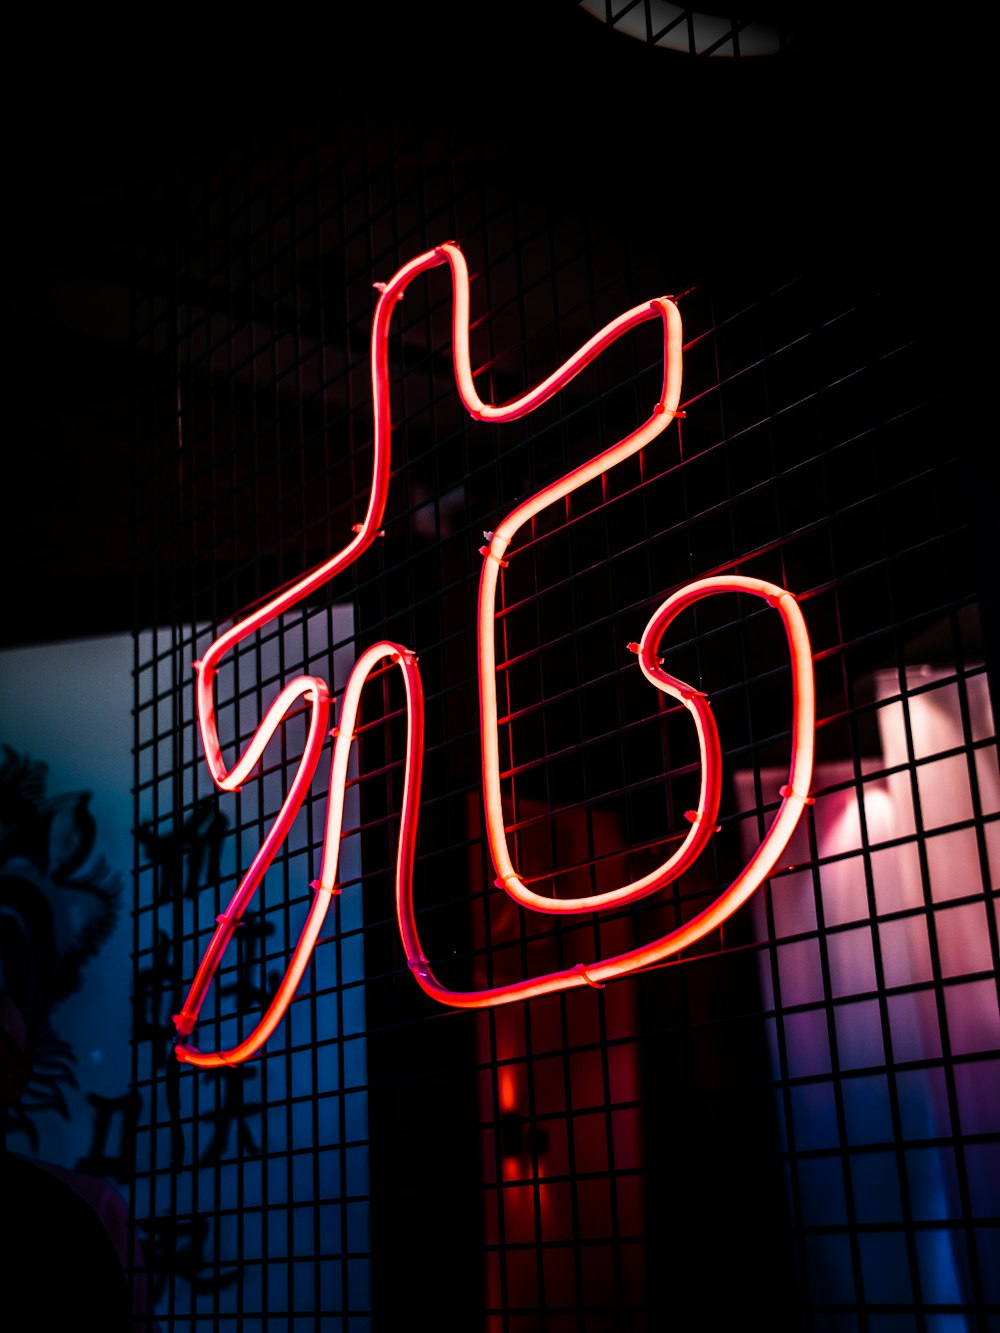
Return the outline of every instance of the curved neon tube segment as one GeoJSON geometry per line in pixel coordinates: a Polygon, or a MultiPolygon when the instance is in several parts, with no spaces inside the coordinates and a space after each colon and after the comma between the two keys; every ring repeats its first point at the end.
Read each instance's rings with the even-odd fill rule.
{"type": "Polygon", "coordinates": [[[770,873],[801,815],[811,782],[815,710],[811,650],[804,621],[792,594],[774,584],[734,575],[701,580],[684,586],[659,606],[635,648],[642,672],[655,688],[680,702],[692,716],[698,738],[702,775],[697,809],[689,815],[692,827],[675,852],[652,872],[615,890],[573,899],[554,899],[534,893],[517,874],[509,853],[501,804],[494,630],[497,584],[512,539],[531,518],[648,445],[676,415],[681,385],[682,333],[679,311],[668,297],[646,302],[611,321],[543,382],[505,405],[484,404],[475,388],[469,354],[469,275],[462,252],[450,242],[413,259],[384,285],[375,311],[371,347],[374,418],[373,480],[366,514],[343,549],[221,635],[196,665],[199,726],[209,770],[221,790],[237,791],[253,771],[285,716],[303,700],[310,710],[309,728],[300,764],[279,813],[217,926],[181,1011],[174,1019],[180,1038],[189,1036],[234,930],[294,821],[313,779],[327,734],[330,689],[321,678],[302,676],[284,688],[269,709],[242,756],[229,769],[220,751],[213,684],[220,660],[239,643],[341,572],[372,544],[381,524],[389,487],[391,426],[388,333],[392,312],[410,282],[431,268],[448,265],[453,289],[453,361],[459,395],[474,419],[504,422],[525,416],[558,392],[618,338],[649,319],[662,321],[664,369],[661,393],[648,419],[628,436],[519,504],[488,537],[479,591],[478,646],[482,756],[487,838],[500,887],[523,906],[549,913],[581,913],[631,902],[664,886],[688,868],[704,848],[714,828],[721,795],[721,747],[706,696],[663,671],[657,650],[675,616],[702,598],[730,591],[762,597],[780,613],[789,644],[794,709],[791,766],[781,805],[759,848],[735,881],[694,919],[650,944],[599,961],[479,991],[457,992],[438,983],[423,952],[413,906],[412,878],[419,808],[424,724],[423,693],[415,656],[403,646],[382,640],[364,651],[351,671],[341,703],[332,762],[323,853],[315,895],[288,968],[264,1015],[247,1038],[226,1051],[204,1052],[183,1041],[176,1046],[177,1059],[203,1067],[240,1063],[257,1052],[279,1024],[302,978],[335,892],[349,758],[363,686],[374,671],[399,666],[407,702],[407,745],[396,875],[397,918],[408,962],[419,985],[431,998],[458,1008],[483,1008],[606,981],[653,965],[702,938],[735,911],[770,873]]]}

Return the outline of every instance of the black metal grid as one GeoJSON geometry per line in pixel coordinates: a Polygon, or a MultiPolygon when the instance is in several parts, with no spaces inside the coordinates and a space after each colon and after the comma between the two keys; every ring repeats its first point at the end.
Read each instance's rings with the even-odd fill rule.
{"type": "Polygon", "coordinates": [[[665,52],[676,52],[688,58],[774,58],[794,49],[796,33],[783,6],[764,6],[762,10],[733,13],[696,10],[662,0],[580,0],[580,8],[619,33],[644,42],[665,52]]]}
{"type": "MultiPolygon", "coordinates": [[[[727,1326],[753,1308],[781,1328],[941,1333],[995,1327],[997,1302],[997,795],[966,491],[916,293],[892,274],[823,267],[689,269],[683,256],[636,244],[616,220],[553,210],[494,176],[486,149],[458,136],[369,123],[182,162],[153,198],[135,298],[138,611],[136,660],[137,996],[150,1006],[136,1037],[135,1082],[143,1097],[135,1204],[161,1284],[162,1329],[390,1328],[418,1308],[447,1328],[575,1330],[727,1326]],[[370,469],[368,342],[377,282],[429,245],[456,237],[473,269],[473,359],[482,395],[501,401],[542,376],[606,320],[640,299],[674,290],[685,322],[684,420],[646,452],[536,522],[505,571],[497,636],[510,823],[516,863],[539,884],[584,893],[656,863],[692,803],[696,753],[679,710],[658,709],[626,649],[662,598],[686,580],[732,569],[783,583],[799,595],[813,641],[819,702],[817,797],[779,875],[693,958],[608,988],[475,1016],[438,1009],[412,983],[395,930],[393,876],[403,748],[401,698],[392,679],[366,700],[352,841],[356,870],[289,1018],[248,1075],[177,1073],[164,1034],[206,941],[293,768],[294,734],[240,797],[212,796],[194,730],[190,665],[219,625],[336,549],[363,512],[370,469]],[[923,733],[920,708],[939,703],[948,721],[923,733]]],[[[331,680],[374,638],[392,637],[418,652],[427,700],[427,745],[416,885],[428,955],[443,978],[464,987],[611,952],[693,915],[729,880],[777,805],[790,721],[787,660],[774,613],[727,597],[678,621],[665,665],[712,695],[729,775],[719,831],[701,865],[670,891],[624,912],[560,925],[507,908],[494,890],[481,835],[473,628],[481,537],[513,503],[644,416],[658,391],[657,341],[640,335],[613,350],[549,408],[503,431],[468,422],[451,381],[448,283],[433,276],[408,291],[393,332],[394,468],[384,539],[325,595],[242,648],[219,690],[223,725],[246,741],[277,688],[309,662],[331,680]]],[[[323,823],[321,783],[290,855],[267,877],[256,942],[229,957],[205,1041],[228,1040],[283,964],[304,912],[323,823]]]]}

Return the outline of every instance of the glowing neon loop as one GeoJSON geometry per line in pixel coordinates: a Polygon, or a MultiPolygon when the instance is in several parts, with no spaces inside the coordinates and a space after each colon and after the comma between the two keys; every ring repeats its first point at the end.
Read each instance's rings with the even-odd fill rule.
{"type": "Polygon", "coordinates": [[[400,668],[407,704],[407,739],[396,875],[397,918],[409,966],[421,988],[434,999],[457,1008],[483,1008],[604,982],[655,965],[706,936],[743,904],[773,869],[808,801],[813,761],[815,704],[810,641],[798,604],[787,590],[761,580],[734,575],[709,578],[686,585],[660,605],[635,646],[642,673],[656,689],[680,702],[693,718],[698,737],[702,775],[697,809],[689,814],[692,826],[676,851],[651,873],[611,891],[570,899],[547,898],[532,891],[517,874],[508,849],[501,804],[494,631],[497,582],[512,539],[531,518],[648,445],[677,414],[681,383],[682,333],[679,311],[668,297],[637,306],[609,323],[542,383],[506,405],[484,404],[474,386],[469,349],[469,275],[461,250],[449,243],[428,251],[401,268],[381,290],[374,317],[371,346],[374,417],[373,479],[367,511],[352,540],[339,552],[216,639],[196,667],[199,727],[208,766],[220,790],[237,791],[254,769],[285,716],[306,704],[310,712],[308,734],[297,772],[273,825],[218,923],[175,1024],[180,1037],[189,1037],[232,934],[291,827],[314,777],[329,729],[329,687],[323,679],[304,675],[285,687],[271,705],[244,753],[230,770],[222,757],[215,710],[214,681],[220,660],[236,645],[311,594],[361,556],[378,535],[389,489],[391,428],[388,330],[394,307],[417,275],[447,264],[453,287],[453,360],[458,391],[467,410],[477,420],[507,422],[528,414],[558,392],[620,336],[652,319],[663,325],[664,370],[661,394],[648,419],[628,436],[519,504],[487,538],[478,601],[478,648],[482,758],[487,838],[499,886],[523,906],[551,914],[590,912],[635,901],[676,879],[701,853],[714,829],[721,795],[721,747],[707,697],[663,671],[657,650],[674,617],[703,598],[722,593],[742,593],[764,598],[781,616],[789,646],[793,697],[792,759],[780,807],[755,854],[734,881],[701,914],[656,941],[606,959],[478,991],[456,992],[437,981],[423,952],[414,912],[412,882],[420,794],[424,723],[422,684],[415,656],[403,646],[381,640],[362,653],[352,669],[342,699],[333,754],[323,855],[313,901],[287,970],[267,1010],[250,1035],[229,1050],[208,1053],[182,1042],[175,1048],[178,1059],[204,1068],[241,1062],[258,1052],[281,1021],[301,980],[335,892],[349,760],[363,687],[374,671],[400,668]]]}

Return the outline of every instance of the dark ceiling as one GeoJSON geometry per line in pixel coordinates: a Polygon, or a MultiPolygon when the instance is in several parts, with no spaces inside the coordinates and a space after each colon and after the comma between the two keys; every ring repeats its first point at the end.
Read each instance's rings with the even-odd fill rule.
{"type": "Polygon", "coordinates": [[[6,587],[5,644],[129,629],[133,618],[130,431],[129,283],[150,181],[169,179],[177,163],[279,138],[301,125],[313,133],[388,117],[414,125],[430,143],[461,121],[487,146],[489,169],[518,192],[609,217],[636,243],[683,247],[693,269],[783,257],[819,262],[830,252],[853,254],[860,265],[912,265],[915,283],[928,283],[935,300],[975,264],[974,207],[960,155],[972,153],[972,112],[945,97],[945,45],[901,24],[845,14],[805,28],[789,52],[768,60],[704,61],[652,48],[603,26],[572,3],[541,5],[514,0],[508,4],[409,6],[312,27],[302,15],[239,31],[163,10],[156,34],[122,43],[122,32],[61,31],[59,41],[22,27],[8,49],[23,54],[24,95],[8,125],[9,241],[12,276],[8,317],[8,481],[4,518],[6,587]]]}

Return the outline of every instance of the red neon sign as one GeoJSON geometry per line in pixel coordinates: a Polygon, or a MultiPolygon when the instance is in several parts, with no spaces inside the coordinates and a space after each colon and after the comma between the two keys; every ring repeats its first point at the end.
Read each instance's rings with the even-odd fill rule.
{"type": "Polygon", "coordinates": [[[645,321],[660,320],[663,334],[663,387],[648,419],[620,441],[521,502],[487,538],[478,599],[478,661],[482,763],[487,837],[499,887],[524,907],[547,913],[584,913],[632,902],[665,886],[695,862],[714,830],[721,794],[721,746],[707,697],[663,670],[657,651],[675,616],[705,597],[734,592],[760,596],[780,614],[789,646],[793,701],[792,757],[782,802],[760,846],[734,881],[698,916],[652,943],[597,961],[486,989],[458,992],[440,984],[423,952],[413,906],[412,877],[420,794],[424,723],[422,685],[415,655],[401,645],[381,640],[362,653],[352,669],[340,705],[329,788],[324,847],[312,904],[287,970],[267,1010],[250,1035],[229,1050],[206,1053],[183,1041],[176,1046],[177,1059],[202,1067],[239,1063],[257,1053],[284,1016],[318,939],[336,884],[349,758],[363,685],[384,664],[400,668],[407,701],[407,744],[396,874],[397,919],[409,966],[422,990],[439,1002],[460,1008],[484,1008],[608,981],[655,965],[707,935],[743,904],[772,870],[807,804],[813,761],[815,705],[810,642],[798,604],[788,590],[758,579],[729,575],[692,582],[662,602],[633,648],[647,681],[687,709],[696,727],[701,759],[701,786],[689,832],[674,853],[644,877],[606,892],[561,901],[535,894],[519,876],[510,856],[501,805],[494,627],[497,584],[512,541],[527,521],[651,443],[677,414],[681,386],[682,332],[679,310],[670,298],[658,298],[629,310],[605,326],[542,383],[502,406],[482,402],[475,388],[469,354],[469,275],[462,252],[450,242],[426,252],[401,268],[381,289],[372,326],[371,361],[374,407],[374,470],[367,512],[342,550],[217,638],[197,665],[197,713],[207,764],[219,789],[236,792],[252,773],[272,737],[292,709],[309,708],[308,733],[299,766],[276,819],[218,923],[175,1024],[181,1038],[189,1037],[232,934],[285,838],[312,783],[329,731],[330,691],[324,679],[305,675],[289,683],[271,704],[247,748],[231,769],[222,757],[216,716],[214,681],[219,662],[233,647],[297,604],[362,556],[378,534],[388,494],[391,432],[388,332],[393,310],[410,283],[422,273],[447,264],[453,288],[453,359],[458,392],[475,420],[507,422],[526,415],[553,396],[616,340],[645,321]]]}

